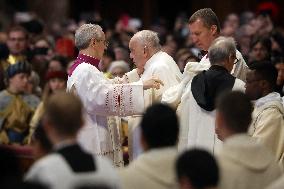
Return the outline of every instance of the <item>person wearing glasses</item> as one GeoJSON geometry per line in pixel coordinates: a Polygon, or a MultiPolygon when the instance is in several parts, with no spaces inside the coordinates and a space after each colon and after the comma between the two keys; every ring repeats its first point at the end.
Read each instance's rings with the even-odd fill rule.
{"type": "Polygon", "coordinates": [[[73,65],[70,67],[68,80],[67,83],[67,91],[76,93],[80,98],[84,106],[86,115],[85,118],[85,125],[81,130],[78,137],[80,143],[86,150],[97,155],[109,157],[115,166],[123,166],[122,151],[119,136],[118,126],[119,122],[118,119],[108,119],[112,116],[127,116],[135,114],[141,114],[144,109],[143,89],[155,88],[160,89],[161,80],[152,77],[147,80],[137,82],[129,84],[116,84],[114,80],[108,80],[98,68],[99,63],[102,58],[107,45],[104,32],[99,25],[91,24],[84,24],[75,32],[75,45],[79,50],[79,54],[73,65]]]}
{"type": "MultiPolygon", "coordinates": [[[[191,16],[189,20],[189,24],[190,36],[195,45],[201,50],[206,52],[204,57],[202,58],[200,62],[188,62],[185,67],[183,74],[183,78],[179,85],[172,87],[165,91],[162,97],[162,102],[168,104],[174,108],[176,108],[181,121],[182,128],[189,128],[189,116],[188,114],[189,106],[191,107],[189,96],[191,96],[191,88],[190,88],[193,77],[202,72],[209,69],[212,64],[211,63],[207,51],[214,41],[214,40],[220,36],[220,26],[218,18],[214,12],[209,8],[205,8],[197,11],[191,16]]],[[[247,71],[249,70],[247,65],[240,52],[237,49],[235,55],[230,58],[233,64],[233,66],[230,72],[233,76],[243,81],[245,81],[247,71]]],[[[180,142],[179,147],[183,146],[182,149],[186,146],[188,141],[188,136],[185,134],[184,139],[180,138],[180,141],[184,140],[186,142],[182,146],[180,142]]],[[[180,132],[182,133],[187,133],[186,132],[180,132]]]]}
{"type": "Polygon", "coordinates": [[[196,147],[205,149],[214,154],[220,149],[222,143],[215,134],[215,100],[217,96],[225,91],[238,90],[244,91],[244,82],[230,74],[234,66],[237,61],[236,56],[236,47],[234,39],[230,37],[219,37],[214,40],[208,51],[208,57],[211,65],[209,69],[198,74],[188,83],[182,96],[178,112],[181,122],[181,130],[178,145],[178,150],[182,151],[188,148],[192,148],[196,147]]]}

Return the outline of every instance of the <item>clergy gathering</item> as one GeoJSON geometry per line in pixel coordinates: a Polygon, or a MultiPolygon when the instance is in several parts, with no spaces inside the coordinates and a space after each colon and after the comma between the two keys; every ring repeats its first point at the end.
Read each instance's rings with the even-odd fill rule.
{"type": "Polygon", "coordinates": [[[227,0],[181,1],[177,10],[165,1],[153,0],[118,0],[115,4],[108,0],[35,0],[0,0],[0,189],[284,189],[284,15],[282,11],[284,2],[264,0],[227,0]]]}

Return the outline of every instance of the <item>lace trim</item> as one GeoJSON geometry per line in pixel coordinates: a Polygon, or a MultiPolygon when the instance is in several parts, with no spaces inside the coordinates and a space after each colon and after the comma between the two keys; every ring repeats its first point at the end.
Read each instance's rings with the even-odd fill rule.
{"type": "Polygon", "coordinates": [[[130,83],[128,75],[126,73],[125,78],[127,83],[130,83]]]}
{"type": "Polygon", "coordinates": [[[122,151],[122,149],[118,147],[117,148],[112,150],[113,151],[103,151],[99,153],[95,153],[95,155],[101,156],[105,156],[111,154],[115,154],[113,153],[122,151]]]}

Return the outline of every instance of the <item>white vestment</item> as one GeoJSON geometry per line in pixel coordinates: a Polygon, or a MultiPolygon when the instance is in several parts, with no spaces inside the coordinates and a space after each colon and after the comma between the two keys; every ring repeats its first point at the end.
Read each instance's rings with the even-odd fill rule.
{"type": "MultiPolygon", "coordinates": [[[[183,95],[181,99],[181,103],[178,112],[179,117],[180,115],[180,130],[178,146],[178,150],[182,151],[189,148],[201,148],[205,149],[213,154],[219,151],[222,143],[217,137],[215,133],[215,119],[216,111],[207,111],[201,108],[197,103],[193,96],[191,89],[191,81],[186,88],[186,90],[183,95]]],[[[245,83],[242,81],[236,78],[235,83],[232,90],[237,90],[244,91],[244,87],[245,83]]]]}
{"type": "MultiPolygon", "coordinates": [[[[161,80],[163,81],[164,85],[159,90],[153,89],[149,89],[144,91],[144,95],[145,109],[151,105],[156,102],[160,102],[164,91],[173,86],[178,85],[181,79],[182,75],[176,63],[173,58],[163,51],[159,51],[150,58],[146,63],[144,67],[144,71],[140,79],[136,70],[132,70],[126,74],[127,80],[129,82],[134,82],[139,80],[145,80],[149,79],[153,76],[157,76],[161,80]]],[[[130,160],[136,158],[142,151],[140,144],[140,132],[138,126],[141,120],[141,114],[139,115],[130,117],[128,122],[129,128],[129,150],[130,160]]]]}
{"type": "Polygon", "coordinates": [[[252,114],[252,120],[251,125],[248,131],[249,135],[257,139],[258,141],[263,143],[266,147],[270,149],[275,156],[281,166],[284,167],[284,109],[283,105],[282,100],[279,93],[275,92],[271,92],[265,96],[258,99],[255,102],[254,110],[252,114]]]}
{"type": "MultiPolygon", "coordinates": [[[[165,103],[177,109],[177,114],[179,118],[180,122],[180,130],[179,135],[178,150],[182,151],[188,148],[199,147],[207,150],[214,154],[219,148],[222,143],[215,134],[215,111],[207,111],[201,108],[197,103],[193,97],[191,90],[191,84],[193,77],[204,70],[206,70],[211,66],[206,63],[189,62],[186,66],[183,75],[183,79],[180,84],[170,88],[163,94],[162,99],[162,103],[165,103]]],[[[237,90],[244,91],[244,87],[245,83],[241,80],[236,78],[234,85],[232,90],[237,90]]]]}
{"type": "MultiPolygon", "coordinates": [[[[236,53],[236,57],[238,60],[238,61],[234,66],[231,72],[232,75],[241,80],[245,82],[246,80],[246,75],[249,69],[241,53],[237,50],[236,53]]],[[[208,57],[207,54],[201,60],[196,66],[201,67],[199,68],[204,69],[205,64],[207,67],[206,71],[210,66],[210,62],[208,57]]]]}
{"type": "Polygon", "coordinates": [[[219,189],[262,189],[266,188],[269,184],[273,182],[281,176],[282,172],[280,167],[275,160],[275,157],[271,154],[269,150],[259,143],[253,138],[245,134],[237,134],[227,137],[222,148],[217,157],[220,173],[220,180],[218,186],[219,189]]]}
{"type": "Polygon", "coordinates": [[[121,181],[121,185],[123,189],[175,189],[179,188],[178,185],[175,172],[175,164],[178,153],[175,147],[162,147],[158,148],[154,148],[142,153],[140,156],[130,163],[127,167],[120,169],[118,173],[121,181]]]}
{"type": "Polygon", "coordinates": [[[96,155],[107,156],[112,159],[115,166],[122,166],[123,164],[122,152],[118,129],[119,125],[118,119],[110,116],[127,116],[135,114],[141,114],[144,110],[143,87],[142,82],[138,82],[130,84],[114,84],[114,80],[110,80],[105,78],[102,72],[99,71],[96,67],[86,63],[81,63],[76,68],[68,79],[67,84],[67,91],[74,91],[80,98],[84,106],[85,112],[85,124],[78,136],[78,140],[84,149],[96,155]]]}
{"type": "MultiPolygon", "coordinates": [[[[181,101],[181,97],[185,91],[189,90],[185,87],[188,87],[190,82],[194,76],[201,72],[210,68],[210,63],[209,59],[207,55],[205,55],[201,60],[200,62],[188,62],[185,67],[184,70],[182,77],[182,81],[177,85],[171,87],[163,93],[162,100],[163,103],[166,103],[176,109],[179,105],[181,101]]],[[[238,61],[234,66],[231,72],[232,75],[241,80],[245,82],[246,74],[249,70],[247,65],[240,52],[236,50],[236,56],[238,60],[238,61]]]]}
{"type": "Polygon", "coordinates": [[[93,157],[96,165],[96,171],[92,171],[79,173],[73,171],[70,166],[60,154],[52,153],[46,156],[45,156],[33,164],[25,176],[25,180],[27,181],[39,183],[47,186],[51,189],[74,189],[80,186],[86,186],[98,185],[107,186],[111,188],[119,189],[120,187],[119,180],[118,176],[110,162],[102,157],[93,157]]]}
{"type": "Polygon", "coordinates": [[[267,187],[264,189],[283,189],[284,183],[284,176],[282,173],[282,176],[276,180],[274,181],[267,187]]]}

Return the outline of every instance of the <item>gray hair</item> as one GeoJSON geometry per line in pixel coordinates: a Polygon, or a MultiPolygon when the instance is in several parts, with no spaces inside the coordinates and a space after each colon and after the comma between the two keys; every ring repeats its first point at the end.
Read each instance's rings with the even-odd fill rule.
{"type": "Polygon", "coordinates": [[[121,68],[126,72],[130,71],[129,64],[126,62],[122,60],[119,60],[111,62],[111,64],[108,70],[110,72],[112,72],[115,68],[119,67],[121,68]]]}
{"type": "Polygon", "coordinates": [[[219,37],[215,39],[212,44],[209,48],[208,55],[211,65],[215,65],[215,64],[223,66],[224,65],[224,61],[229,58],[230,55],[236,54],[236,45],[235,40],[231,37],[219,37]]]}
{"type": "Polygon", "coordinates": [[[143,30],[138,32],[132,37],[134,37],[139,40],[141,44],[149,47],[150,47],[154,49],[159,50],[161,49],[160,41],[157,33],[153,31],[149,30],[143,30]]]}
{"type": "Polygon", "coordinates": [[[89,46],[91,39],[94,38],[98,40],[102,38],[103,31],[101,27],[99,25],[91,24],[83,24],[83,25],[79,27],[76,31],[75,36],[75,43],[76,47],[80,50],[85,49],[89,46]]]}

